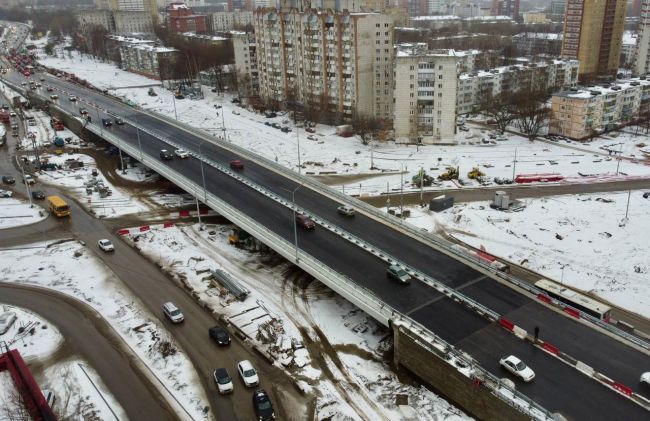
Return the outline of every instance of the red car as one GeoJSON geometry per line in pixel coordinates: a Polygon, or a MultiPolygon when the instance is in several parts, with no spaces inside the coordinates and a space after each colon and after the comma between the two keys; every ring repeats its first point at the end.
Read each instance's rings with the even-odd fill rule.
{"type": "Polygon", "coordinates": [[[305,130],[310,133],[314,133],[317,131],[314,128],[310,127],[309,127],[305,129],[305,130]]]}
{"type": "Polygon", "coordinates": [[[242,161],[240,160],[233,160],[231,161],[230,162],[230,168],[234,170],[239,171],[244,169],[244,165],[242,161]]]}
{"type": "Polygon", "coordinates": [[[314,230],[316,226],[315,222],[308,216],[304,214],[300,214],[296,215],[296,221],[298,225],[307,230],[314,230]]]}

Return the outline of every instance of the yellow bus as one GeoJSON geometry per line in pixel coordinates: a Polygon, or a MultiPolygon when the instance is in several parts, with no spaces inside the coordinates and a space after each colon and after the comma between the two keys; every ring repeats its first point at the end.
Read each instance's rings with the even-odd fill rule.
{"type": "Polygon", "coordinates": [[[57,196],[48,196],[47,199],[50,211],[57,217],[62,217],[69,216],[71,213],[70,209],[68,205],[61,197],[57,196]]]}

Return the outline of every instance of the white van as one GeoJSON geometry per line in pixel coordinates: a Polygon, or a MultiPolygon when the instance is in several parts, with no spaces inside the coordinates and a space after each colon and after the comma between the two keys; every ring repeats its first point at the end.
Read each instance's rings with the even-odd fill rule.
{"type": "Polygon", "coordinates": [[[162,307],[164,313],[167,318],[174,323],[179,323],[184,321],[184,317],[181,311],[171,302],[166,302],[162,307]]]}

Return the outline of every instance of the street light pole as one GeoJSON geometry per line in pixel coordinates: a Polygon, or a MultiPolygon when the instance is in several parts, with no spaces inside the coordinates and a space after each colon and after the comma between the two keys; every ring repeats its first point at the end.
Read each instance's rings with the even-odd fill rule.
{"type": "Polygon", "coordinates": [[[199,156],[203,186],[204,201],[207,205],[207,194],[205,178],[203,162],[203,157],[202,153],[201,148],[205,140],[203,140],[199,145],[199,156]]]}
{"type": "MultiPolygon", "coordinates": [[[[302,183],[295,188],[296,189],[291,190],[292,197],[293,215],[294,238],[295,256],[295,263],[298,264],[299,262],[299,258],[297,230],[297,222],[296,218],[297,216],[296,209],[295,194],[303,185],[302,183]]],[[[283,188],[283,190],[290,191],[289,189],[283,188]]]]}
{"type": "Polygon", "coordinates": [[[297,138],[297,144],[298,162],[298,166],[299,174],[301,174],[301,164],[300,149],[299,132],[299,128],[296,128],[297,138]]]}
{"type": "Polygon", "coordinates": [[[513,166],[512,179],[514,183],[516,167],[517,157],[517,148],[516,146],[515,151],[513,163],[513,166]]]}
{"type": "Polygon", "coordinates": [[[405,164],[402,162],[404,161],[400,162],[401,169],[400,173],[401,177],[400,190],[400,220],[403,220],[403,194],[404,178],[404,174],[403,165],[405,164]]]}
{"type": "Polygon", "coordinates": [[[622,156],[622,144],[624,143],[619,143],[619,155],[617,159],[617,166],[616,175],[619,175],[619,169],[622,156]]]}
{"type": "Polygon", "coordinates": [[[26,179],[25,177],[24,166],[24,162],[23,165],[20,166],[23,179],[26,189],[27,195],[29,199],[30,203],[30,208],[33,208],[33,203],[30,189],[29,184],[26,179]]]}
{"type": "Polygon", "coordinates": [[[175,101],[175,97],[176,95],[174,91],[172,90],[173,107],[174,109],[175,120],[178,120],[177,113],[177,111],[175,101]]]}

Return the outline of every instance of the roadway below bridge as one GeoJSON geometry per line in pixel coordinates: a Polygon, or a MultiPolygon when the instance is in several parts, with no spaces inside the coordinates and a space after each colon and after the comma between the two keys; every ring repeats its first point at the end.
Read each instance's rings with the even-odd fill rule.
{"type": "MultiPolygon", "coordinates": [[[[498,368],[498,359],[510,353],[520,356],[539,374],[531,384],[517,384],[517,388],[549,410],[560,412],[570,419],[611,419],[623,415],[629,419],[642,419],[648,416],[647,411],[544,352],[517,338],[494,323],[444,295],[425,283],[416,281],[408,285],[400,285],[386,278],[386,262],[320,225],[315,231],[299,230],[294,240],[293,212],[289,208],[243,184],[220,169],[192,157],[188,159],[165,161],[169,172],[194,180],[199,197],[203,188],[291,243],[295,240],[302,250],[373,293],[376,297],[470,354],[484,367],[499,376],[508,376],[498,368]]],[[[336,210],[338,202],[330,195],[301,184],[284,174],[250,160],[245,160],[244,176],[254,183],[290,200],[294,191],[296,203],[310,213],[328,221],[400,260],[413,269],[425,274],[479,302],[529,331],[539,326],[543,338],[602,373],[632,387],[636,392],[645,393],[638,385],[638,376],[650,366],[648,355],[573,319],[568,318],[436,249],[404,233],[400,228],[360,212],[353,219],[339,215],[336,210]]],[[[149,157],[156,158],[161,149],[174,149],[162,139],[168,139],[197,155],[202,155],[224,166],[239,156],[224,145],[215,144],[172,124],[76,85],[48,76],[45,82],[56,88],[61,97],[57,105],[73,115],[78,115],[79,104],[69,102],[63,93],[83,98],[85,108],[95,103],[112,117],[119,116],[144,129],[139,130],[129,124],[105,129],[149,157]]],[[[18,83],[22,80],[13,73],[10,78],[18,83]]]]}

